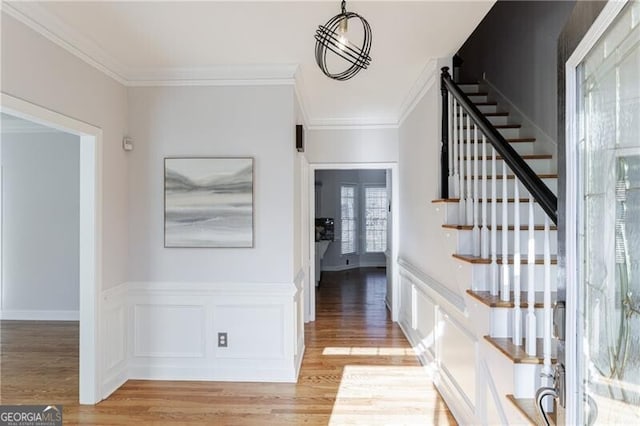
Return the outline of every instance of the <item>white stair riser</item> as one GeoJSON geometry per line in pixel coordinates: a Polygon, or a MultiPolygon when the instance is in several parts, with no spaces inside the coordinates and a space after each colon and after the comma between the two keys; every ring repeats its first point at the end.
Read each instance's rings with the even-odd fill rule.
{"type": "MultiPolygon", "coordinates": [[[[504,125],[508,124],[509,120],[509,116],[486,116],[486,117],[491,124],[496,125],[504,125]]],[[[465,116],[464,120],[465,126],[466,124],[466,118],[465,116]]]]}
{"type": "MultiPolygon", "coordinates": [[[[472,223],[461,223],[458,213],[460,206],[458,203],[446,203],[446,216],[447,224],[464,225],[472,225],[472,223]]],[[[534,225],[543,225],[546,214],[544,213],[539,204],[535,203],[534,206],[534,225]]],[[[520,219],[520,224],[528,224],[528,203],[521,202],[519,203],[520,219]]],[[[508,203],[508,210],[507,225],[514,225],[514,210],[515,203],[508,203]]],[[[502,202],[496,202],[497,212],[496,210],[497,224],[499,225],[503,225],[502,218],[502,202]]],[[[487,206],[487,220],[490,225],[491,223],[491,216],[492,206],[490,202],[487,206]]],[[[480,220],[481,218],[481,206],[480,208],[480,220]]]]}
{"type": "Polygon", "coordinates": [[[531,399],[535,398],[535,394],[538,388],[542,387],[540,378],[542,370],[542,365],[538,364],[514,364],[514,392],[513,394],[516,398],[531,399]]]}
{"type": "MultiPolygon", "coordinates": [[[[555,161],[552,159],[525,159],[527,163],[535,173],[540,174],[552,173],[555,172],[555,161]]],[[[487,176],[492,176],[492,164],[491,153],[487,152],[486,166],[487,176]]],[[[497,174],[502,175],[503,164],[504,160],[498,159],[497,158],[496,163],[497,174]]],[[[482,169],[482,159],[479,157],[478,164],[478,171],[481,176],[482,169]]],[[[471,151],[472,170],[473,170],[474,164],[473,153],[474,147],[472,144],[471,151]]],[[[481,155],[482,145],[478,145],[478,154],[481,155]]],[[[466,168],[466,150],[464,153],[465,163],[466,168]]],[[[489,146],[485,150],[490,151],[489,146]]],[[[514,174],[509,171],[509,175],[514,174]]]]}
{"type": "Polygon", "coordinates": [[[486,103],[488,100],[488,96],[486,95],[471,95],[473,96],[468,96],[468,97],[472,103],[486,103]]]}
{"type": "MultiPolygon", "coordinates": [[[[457,230],[458,236],[457,253],[462,254],[473,254],[473,231],[469,230],[457,230]]],[[[544,231],[540,230],[534,231],[535,253],[539,255],[544,254],[544,231]]],[[[528,253],[528,230],[520,231],[520,253],[524,258],[528,253]]],[[[557,254],[557,231],[550,231],[550,248],[552,256],[557,254]]],[[[508,246],[509,254],[514,254],[514,231],[507,231],[508,235],[508,246]]],[[[502,231],[497,230],[497,249],[498,253],[502,253],[502,231]]],[[[489,240],[490,242],[490,233],[489,240]]]]}
{"type": "MultiPolygon", "coordinates": [[[[516,143],[510,143],[510,145],[517,153],[521,155],[525,155],[534,154],[534,142],[518,142],[516,143]]],[[[490,145],[487,145],[487,155],[491,156],[491,150],[490,145]]],[[[482,149],[482,145],[480,140],[478,147],[479,154],[482,149]]],[[[473,141],[470,147],[472,153],[474,148],[473,141]]],[[[462,148],[466,151],[466,143],[461,145],[465,148],[462,148]]]]}
{"type": "Polygon", "coordinates": [[[459,88],[465,93],[477,93],[481,91],[480,85],[478,84],[458,84],[459,88]]]}
{"type": "MultiPolygon", "coordinates": [[[[490,308],[490,319],[491,323],[490,328],[490,336],[498,338],[510,338],[513,336],[514,314],[514,308],[490,308]]],[[[536,320],[536,338],[543,338],[544,318],[544,310],[541,308],[534,309],[536,320]]],[[[528,312],[527,308],[521,308],[523,320],[522,325],[521,336],[523,336],[523,344],[524,344],[526,333],[526,317],[528,312]]]]}
{"type": "MultiPolygon", "coordinates": [[[[471,276],[472,284],[472,289],[479,291],[491,291],[491,264],[473,264],[471,276]]],[[[535,291],[544,291],[544,265],[540,264],[535,264],[534,269],[535,291]]],[[[521,290],[527,290],[528,282],[528,265],[524,264],[521,267],[521,290]]],[[[557,265],[551,264],[551,286],[553,292],[557,289],[556,285],[557,265]]],[[[509,265],[509,275],[510,289],[513,290],[514,278],[514,270],[513,265],[509,265]]],[[[501,272],[502,265],[498,265],[498,288],[500,288],[502,270],[501,272]]],[[[499,254],[498,259],[501,259],[499,254]]]]}
{"type": "MultiPolygon", "coordinates": [[[[557,178],[543,178],[542,180],[553,193],[557,194],[557,178]]],[[[508,197],[514,197],[515,179],[507,179],[507,193],[508,197]]],[[[496,183],[496,189],[498,194],[498,198],[502,198],[502,179],[498,179],[496,183]]],[[[492,179],[488,178],[487,181],[487,198],[491,198],[492,184],[492,179]]],[[[525,188],[520,183],[519,192],[520,198],[525,198],[528,196],[525,188]]],[[[478,192],[481,198],[482,194],[482,178],[478,182],[478,192]]],[[[465,187],[464,189],[466,194],[466,188],[467,182],[465,178],[464,183],[465,187]]],[[[473,193],[473,187],[474,183],[472,179],[471,184],[471,190],[473,193]]]]}
{"type": "Polygon", "coordinates": [[[497,105],[476,105],[476,106],[480,112],[485,113],[493,113],[498,112],[498,110],[497,105]]]}
{"type": "MultiPolygon", "coordinates": [[[[506,139],[513,138],[520,138],[520,128],[497,128],[498,132],[506,139]]],[[[457,129],[459,133],[462,137],[462,140],[467,140],[467,135],[466,120],[465,118],[464,125],[457,129]]],[[[474,136],[475,134],[473,124],[469,130],[469,135],[472,140],[476,138],[474,136]]],[[[482,134],[479,129],[477,132],[479,138],[481,138],[482,134]]]]}

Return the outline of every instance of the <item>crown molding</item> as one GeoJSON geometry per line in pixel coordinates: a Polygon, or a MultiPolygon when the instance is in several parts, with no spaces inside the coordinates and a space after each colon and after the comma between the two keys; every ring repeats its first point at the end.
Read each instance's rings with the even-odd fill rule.
{"type": "Polygon", "coordinates": [[[383,129],[398,129],[398,122],[393,118],[329,118],[327,119],[319,119],[313,120],[308,124],[308,129],[313,130],[360,130],[383,129]]]}
{"type": "Polygon", "coordinates": [[[126,86],[125,67],[120,64],[108,55],[97,45],[64,23],[59,19],[45,10],[42,6],[35,2],[13,2],[9,3],[3,0],[0,4],[0,9],[12,17],[88,64],[120,83],[126,86]]]}
{"type": "Polygon", "coordinates": [[[308,129],[341,130],[364,129],[381,129],[398,128],[415,107],[432,85],[437,81],[436,76],[437,61],[433,59],[427,63],[406,97],[395,117],[355,118],[326,118],[314,120],[310,118],[305,95],[304,82],[297,64],[264,64],[216,66],[201,68],[131,69],[118,62],[95,43],[62,21],[36,2],[8,2],[0,0],[0,10],[7,14],[83,61],[126,87],[193,86],[237,86],[292,85],[301,111],[303,122],[308,129]]]}
{"type": "Polygon", "coordinates": [[[431,87],[436,83],[437,60],[432,59],[427,62],[402,104],[399,110],[397,124],[399,126],[403,123],[431,87]]]}

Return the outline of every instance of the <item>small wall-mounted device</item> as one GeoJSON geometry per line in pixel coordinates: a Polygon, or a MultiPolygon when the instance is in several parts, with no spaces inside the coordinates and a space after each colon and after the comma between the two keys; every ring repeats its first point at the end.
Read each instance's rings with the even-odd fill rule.
{"type": "Polygon", "coordinates": [[[298,152],[304,152],[303,128],[303,126],[301,125],[296,125],[296,148],[298,152]]]}
{"type": "Polygon", "coordinates": [[[134,147],[133,146],[133,142],[132,138],[126,137],[124,137],[122,142],[122,146],[125,151],[132,151],[134,147]]]}

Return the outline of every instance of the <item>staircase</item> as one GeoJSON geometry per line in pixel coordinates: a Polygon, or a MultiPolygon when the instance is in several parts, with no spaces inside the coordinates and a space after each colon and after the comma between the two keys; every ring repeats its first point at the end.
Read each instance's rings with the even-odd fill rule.
{"type": "MultiPolygon", "coordinates": [[[[468,276],[467,301],[479,312],[478,321],[486,319],[484,343],[498,354],[487,367],[514,379],[509,392],[501,396],[512,403],[527,421],[535,424],[541,421],[534,411],[534,396],[539,388],[552,385],[552,364],[556,363],[556,353],[551,333],[551,309],[556,296],[557,231],[553,206],[547,199],[557,202],[557,175],[556,160],[551,155],[538,153],[534,139],[523,133],[520,124],[512,122],[508,113],[502,110],[478,84],[444,83],[446,70],[443,70],[443,143],[442,169],[449,171],[442,178],[445,198],[432,201],[443,206],[443,232],[453,233],[457,244],[453,256],[468,276]],[[510,153],[525,161],[526,167],[507,158],[510,153]],[[498,146],[502,141],[511,148],[504,149],[506,157],[501,154],[498,146]],[[470,102],[484,119],[477,119],[470,102]],[[457,87],[464,95],[457,93],[453,86],[457,87]]],[[[548,400],[546,410],[551,412],[552,406],[548,400]]]]}

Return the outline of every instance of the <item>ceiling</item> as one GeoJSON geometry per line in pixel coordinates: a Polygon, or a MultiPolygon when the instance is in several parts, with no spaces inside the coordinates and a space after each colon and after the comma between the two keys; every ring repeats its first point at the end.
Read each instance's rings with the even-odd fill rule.
{"type": "Polygon", "coordinates": [[[307,123],[312,126],[359,125],[396,125],[434,69],[434,58],[450,57],[463,43],[493,4],[495,0],[444,1],[347,1],[347,10],[357,12],[367,19],[372,29],[371,66],[346,82],[334,81],[324,76],[314,62],[315,28],[339,12],[340,1],[235,1],[159,2],[78,2],[8,2],[3,5],[8,13],[35,28],[123,83],[131,86],[161,84],[250,84],[258,81],[269,84],[295,81],[307,123]]]}

